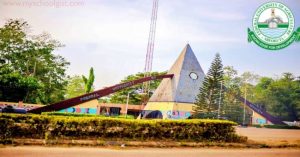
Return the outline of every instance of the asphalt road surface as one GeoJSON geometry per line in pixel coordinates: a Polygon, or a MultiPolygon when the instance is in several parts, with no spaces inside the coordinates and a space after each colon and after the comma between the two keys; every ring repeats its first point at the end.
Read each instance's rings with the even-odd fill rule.
{"type": "Polygon", "coordinates": [[[118,149],[81,147],[52,147],[30,146],[23,146],[21,147],[8,147],[0,148],[0,156],[3,157],[100,157],[104,156],[109,157],[109,156],[114,157],[116,156],[121,157],[159,157],[163,156],[180,157],[223,157],[227,156],[232,157],[300,157],[300,149],[233,149],[193,148],[140,148],[132,149],[134,148],[124,149],[118,149]]]}

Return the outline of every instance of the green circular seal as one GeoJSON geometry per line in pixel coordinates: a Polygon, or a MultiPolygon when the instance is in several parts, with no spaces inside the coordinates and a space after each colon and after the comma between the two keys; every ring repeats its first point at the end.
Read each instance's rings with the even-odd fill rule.
{"type": "Polygon", "coordinates": [[[258,45],[263,48],[271,50],[276,50],[284,48],[291,44],[296,39],[298,34],[294,30],[295,25],[294,17],[290,9],[285,5],[281,3],[277,2],[267,2],[259,7],[256,11],[253,18],[252,22],[253,32],[248,28],[248,38],[249,42],[254,41],[258,45]]]}

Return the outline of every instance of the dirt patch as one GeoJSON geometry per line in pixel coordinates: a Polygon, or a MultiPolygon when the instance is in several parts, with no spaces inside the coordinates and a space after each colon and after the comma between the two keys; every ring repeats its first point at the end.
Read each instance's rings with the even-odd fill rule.
{"type": "Polygon", "coordinates": [[[300,130],[288,129],[280,129],[260,128],[250,127],[246,128],[236,127],[236,130],[237,134],[248,137],[249,141],[253,141],[262,143],[271,144],[300,144],[300,130]]]}

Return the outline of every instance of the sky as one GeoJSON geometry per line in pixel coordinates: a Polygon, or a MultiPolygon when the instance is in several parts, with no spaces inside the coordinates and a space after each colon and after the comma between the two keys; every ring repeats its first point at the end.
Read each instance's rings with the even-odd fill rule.
{"type": "MultiPolygon", "coordinates": [[[[66,46],[58,49],[54,52],[64,57],[71,63],[67,71],[67,75],[87,75],[91,66],[95,70],[95,89],[115,84],[128,75],[143,71],[145,62],[152,6],[152,0],[0,0],[0,26],[2,27],[7,19],[23,19],[31,25],[31,34],[49,33],[55,39],[62,43],[66,46]],[[55,1],[57,6],[52,6],[55,1]]],[[[170,68],[186,44],[190,44],[201,66],[206,73],[216,53],[220,53],[224,66],[233,66],[240,74],[247,71],[263,76],[278,77],[285,72],[292,72],[295,76],[300,76],[300,43],[294,43],[288,47],[277,51],[264,50],[253,43],[247,43],[247,27],[251,28],[253,15],[258,7],[268,1],[262,0],[253,1],[237,0],[159,0],[156,34],[153,63],[153,71],[164,71],[170,68]]],[[[300,0],[275,0],[285,4],[292,10],[295,20],[295,28],[300,27],[300,0]]]]}

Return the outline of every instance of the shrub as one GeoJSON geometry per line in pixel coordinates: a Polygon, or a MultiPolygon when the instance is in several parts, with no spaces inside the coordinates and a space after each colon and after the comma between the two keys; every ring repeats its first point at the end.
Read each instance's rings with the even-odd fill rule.
{"type": "Polygon", "coordinates": [[[77,117],[42,115],[34,115],[0,114],[0,120],[1,138],[5,139],[12,138],[24,138],[47,139],[118,139],[122,138],[124,140],[159,140],[192,141],[209,141],[232,142],[242,142],[246,140],[246,137],[241,137],[235,134],[235,130],[233,126],[237,124],[233,122],[221,120],[201,120],[197,119],[187,120],[146,120],[124,119],[104,117],[77,117]]]}
{"type": "Polygon", "coordinates": [[[250,125],[257,128],[265,128],[280,129],[300,129],[300,127],[296,126],[282,125],[266,125],[252,124],[254,125],[250,125]]]}
{"type": "Polygon", "coordinates": [[[265,128],[269,128],[280,129],[300,129],[300,127],[296,126],[282,125],[264,125],[265,128]]]}

